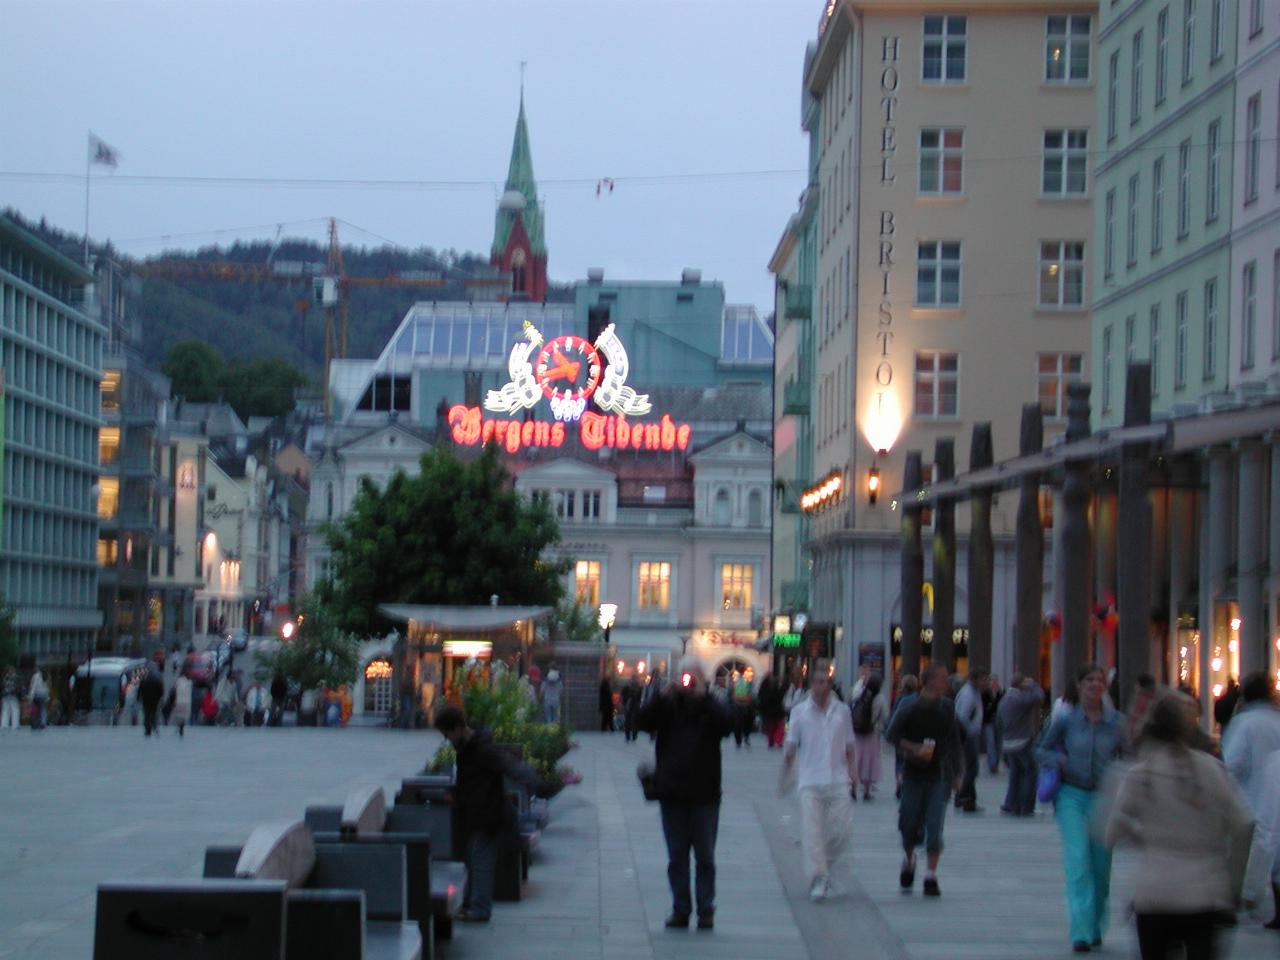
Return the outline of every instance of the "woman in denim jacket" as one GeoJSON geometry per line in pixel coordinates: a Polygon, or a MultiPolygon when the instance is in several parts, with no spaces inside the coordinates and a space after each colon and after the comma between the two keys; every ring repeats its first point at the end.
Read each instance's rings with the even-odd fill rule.
{"type": "Polygon", "coordinates": [[[1102,667],[1089,663],[1078,672],[1078,705],[1055,719],[1042,737],[1035,754],[1041,767],[1058,767],[1062,782],[1055,801],[1055,815],[1061,835],[1071,942],[1076,952],[1087,952],[1101,945],[1108,918],[1111,863],[1111,850],[1092,839],[1090,826],[1098,791],[1107,768],[1124,747],[1124,716],[1104,703],[1106,681],[1102,667]]]}

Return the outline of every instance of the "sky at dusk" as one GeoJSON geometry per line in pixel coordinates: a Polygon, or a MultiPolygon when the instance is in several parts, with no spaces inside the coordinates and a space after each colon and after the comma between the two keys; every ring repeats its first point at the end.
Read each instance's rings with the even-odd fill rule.
{"type": "Polygon", "coordinates": [[[93,168],[90,233],[135,256],[243,239],[299,236],[323,241],[326,217],[339,217],[347,244],[423,246],[487,254],[518,107],[521,60],[535,172],[544,201],[551,280],[582,280],[591,266],[616,279],[677,279],[685,266],[725,283],[727,299],[771,309],[773,285],[766,264],[804,185],[806,142],[798,122],[804,45],[815,37],[823,3],[813,0],[568,0],[397,2],[142,2],[138,0],[4,0],[0,5],[0,205],[75,232],[84,230],[86,137],[90,129],[122,155],[117,169],[93,168]],[[336,184],[230,182],[243,179],[361,181],[336,184]]]}

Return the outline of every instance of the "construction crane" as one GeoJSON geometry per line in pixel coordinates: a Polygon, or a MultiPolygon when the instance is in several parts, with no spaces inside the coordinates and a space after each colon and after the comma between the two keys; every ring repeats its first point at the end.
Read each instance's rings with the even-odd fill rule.
{"type": "MultiPolygon", "coordinates": [[[[352,288],[387,286],[417,288],[439,288],[447,285],[449,281],[433,271],[408,271],[380,277],[350,276],[345,271],[336,218],[330,218],[328,226],[328,249],[325,264],[273,261],[279,245],[278,236],[265,263],[248,263],[224,260],[206,261],[156,261],[132,264],[129,268],[134,275],[145,278],[187,279],[243,282],[278,282],[291,283],[312,281],[311,299],[299,299],[295,305],[304,322],[308,307],[313,303],[324,308],[325,312],[323,386],[323,407],[325,418],[329,417],[329,369],[333,360],[346,358],[348,349],[348,312],[349,293],[352,288]]],[[[486,285],[492,282],[488,277],[465,281],[469,285],[486,285]]]]}

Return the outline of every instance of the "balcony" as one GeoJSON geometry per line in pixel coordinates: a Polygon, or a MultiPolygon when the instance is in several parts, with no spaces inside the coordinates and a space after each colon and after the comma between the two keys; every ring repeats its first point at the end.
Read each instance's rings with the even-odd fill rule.
{"type": "Polygon", "coordinates": [[[782,411],[784,415],[809,416],[811,411],[811,388],[808,381],[798,380],[784,384],[783,393],[783,406],[782,411]]]}
{"type": "Polygon", "coordinates": [[[812,288],[808,285],[797,284],[790,286],[785,290],[784,303],[784,317],[789,320],[810,320],[812,315],[812,288]]]}

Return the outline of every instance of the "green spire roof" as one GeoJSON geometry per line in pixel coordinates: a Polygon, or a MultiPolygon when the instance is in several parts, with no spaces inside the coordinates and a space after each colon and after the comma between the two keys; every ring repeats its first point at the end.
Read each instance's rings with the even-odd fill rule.
{"type": "Polygon", "coordinates": [[[546,251],[543,231],[542,212],[538,202],[522,93],[515,131],[508,173],[503,192],[517,191],[525,198],[525,207],[522,212],[500,206],[496,214],[493,253],[500,253],[505,249],[517,214],[522,218],[534,254],[543,255],[546,251]]]}

